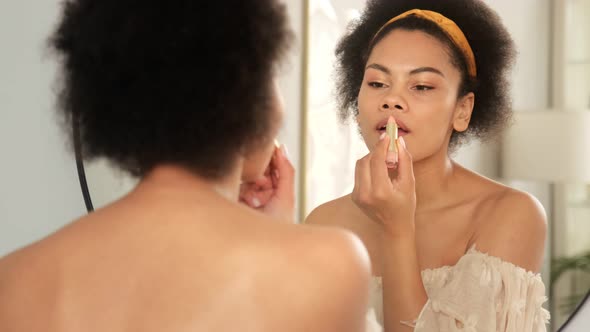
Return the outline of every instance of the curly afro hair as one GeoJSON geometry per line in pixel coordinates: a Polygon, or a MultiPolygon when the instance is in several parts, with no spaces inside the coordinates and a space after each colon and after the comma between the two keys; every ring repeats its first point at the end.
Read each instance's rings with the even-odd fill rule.
{"type": "Polygon", "coordinates": [[[389,32],[395,29],[402,29],[410,31],[422,31],[436,38],[447,46],[452,63],[462,72],[462,80],[458,98],[470,92],[476,94],[475,103],[469,127],[465,132],[453,132],[450,143],[451,150],[475,137],[483,141],[495,137],[510,121],[512,113],[510,93],[509,74],[516,56],[515,46],[500,17],[481,0],[455,0],[451,1],[431,0],[369,0],[361,17],[350,25],[348,32],[340,41],[336,50],[337,93],[341,118],[345,120],[357,111],[357,99],[363,78],[365,66],[373,47],[389,32]],[[461,52],[438,26],[432,22],[415,16],[410,16],[390,24],[376,36],[375,35],[388,20],[402,13],[415,8],[437,12],[454,21],[464,33],[474,53],[477,67],[477,78],[469,77],[465,58],[461,52]]]}
{"type": "Polygon", "coordinates": [[[217,1],[176,0],[172,1],[148,0],[68,0],[64,2],[62,17],[49,41],[49,46],[59,56],[61,67],[59,102],[59,113],[67,129],[78,124],[83,158],[105,157],[124,170],[135,176],[143,176],[160,163],[172,163],[186,167],[200,175],[215,178],[223,176],[239,154],[245,153],[263,140],[270,139],[271,131],[278,127],[276,113],[270,105],[273,77],[280,61],[286,53],[293,35],[288,25],[285,6],[275,0],[239,0],[217,1]]]}

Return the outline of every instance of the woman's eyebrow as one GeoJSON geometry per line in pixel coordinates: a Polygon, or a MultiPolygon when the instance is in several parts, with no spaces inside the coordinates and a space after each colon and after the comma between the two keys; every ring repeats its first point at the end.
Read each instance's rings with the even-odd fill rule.
{"type": "MultiPolygon", "coordinates": [[[[433,67],[425,66],[423,67],[419,67],[414,69],[409,72],[409,75],[414,75],[425,72],[429,72],[434,73],[441,76],[445,79],[445,75],[439,70],[433,67]]],[[[376,63],[373,63],[366,66],[365,70],[369,69],[369,68],[377,70],[382,72],[388,75],[391,75],[391,70],[388,68],[380,64],[376,63]]]]}

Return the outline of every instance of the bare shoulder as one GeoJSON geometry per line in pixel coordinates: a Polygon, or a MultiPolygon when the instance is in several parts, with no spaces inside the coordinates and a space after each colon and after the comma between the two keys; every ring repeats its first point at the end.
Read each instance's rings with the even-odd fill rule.
{"type": "Polygon", "coordinates": [[[333,227],[325,227],[298,225],[299,240],[293,243],[292,247],[298,254],[291,262],[287,279],[297,282],[286,282],[287,292],[284,301],[292,306],[288,311],[292,314],[296,312],[299,317],[306,317],[307,326],[303,330],[314,331],[360,331],[363,327],[368,299],[370,272],[370,262],[368,254],[364,246],[358,237],[351,232],[333,227]]]}
{"type": "Polygon", "coordinates": [[[18,250],[0,259],[0,304],[0,320],[3,330],[10,331],[35,330],[42,329],[50,330],[49,323],[45,316],[51,314],[46,310],[39,310],[39,307],[48,304],[49,309],[53,303],[47,303],[50,296],[50,291],[43,287],[43,282],[52,277],[45,275],[43,268],[43,260],[47,261],[37,250],[35,244],[18,250]],[[43,327],[39,325],[41,321],[46,323],[43,327]],[[44,281],[38,280],[42,274],[44,281]]]}
{"type": "Polygon", "coordinates": [[[248,274],[252,276],[251,282],[255,285],[249,289],[256,313],[249,317],[259,317],[273,328],[259,330],[294,331],[361,331],[368,300],[368,286],[370,275],[370,264],[367,252],[361,241],[351,232],[334,227],[301,225],[282,223],[254,212],[243,209],[240,216],[252,219],[238,225],[232,224],[231,230],[238,230],[229,242],[232,251],[240,254],[239,265],[230,266],[231,272],[238,271],[243,275],[248,274]]]}
{"type": "Polygon", "coordinates": [[[360,215],[361,217],[362,213],[354,204],[350,194],[325,203],[317,207],[309,214],[305,220],[304,224],[334,225],[341,225],[343,220],[347,219],[351,216],[360,215]]]}
{"type": "Polygon", "coordinates": [[[19,308],[23,307],[18,303],[13,302],[19,299],[19,297],[14,295],[14,291],[18,286],[14,277],[14,263],[13,254],[0,259],[0,294],[3,294],[0,297],[0,321],[4,329],[16,330],[14,319],[15,311],[15,306],[19,308]]]}
{"type": "Polygon", "coordinates": [[[333,227],[301,225],[283,225],[291,228],[284,230],[284,235],[275,238],[289,256],[289,266],[295,267],[296,271],[290,271],[304,278],[309,277],[316,280],[323,278],[329,279],[335,277],[347,275],[350,282],[357,282],[364,283],[363,278],[369,277],[370,263],[368,253],[361,240],[353,233],[343,228],[333,227]],[[289,239],[288,244],[284,241],[289,239]]]}
{"type": "Polygon", "coordinates": [[[528,193],[507,187],[501,187],[498,191],[494,192],[482,204],[482,211],[485,211],[484,220],[477,234],[476,242],[479,249],[483,251],[531,271],[538,272],[541,266],[544,251],[547,228],[546,215],[543,207],[535,197],[528,193]]]}
{"type": "Polygon", "coordinates": [[[6,300],[6,295],[15,287],[13,287],[17,279],[15,276],[17,274],[16,269],[18,269],[19,253],[15,252],[7,255],[7,256],[0,258],[0,294],[4,294],[0,298],[0,317],[6,308],[2,306],[5,304],[3,300],[6,300]]]}
{"type": "Polygon", "coordinates": [[[311,263],[326,266],[326,262],[330,262],[335,266],[340,265],[339,268],[351,271],[357,273],[368,269],[369,262],[366,250],[362,242],[356,235],[351,232],[341,228],[329,227],[313,227],[305,225],[299,225],[300,235],[302,241],[298,241],[294,244],[302,255],[304,259],[311,263]]]}

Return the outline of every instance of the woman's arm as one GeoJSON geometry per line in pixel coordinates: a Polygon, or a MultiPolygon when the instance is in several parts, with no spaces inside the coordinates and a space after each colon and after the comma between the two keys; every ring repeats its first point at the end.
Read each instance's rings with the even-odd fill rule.
{"type": "Polygon", "coordinates": [[[383,291],[384,326],[385,332],[400,331],[410,331],[414,329],[404,322],[412,322],[417,318],[427,301],[427,297],[421,278],[417,255],[415,238],[414,221],[415,208],[416,204],[415,185],[411,157],[405,146],[403,137],[397,141],[399,154],[396,174],[390,178],[391,171],[386,166],[387,148],[390,142],[389,136],[384,135],[373,152],[357,162],[355,174],[355,186],[352,197],[355,203],[374,221],[381,225],[383,229],[381,240],[381,251],[383,255],[383,269],[382,273],[383,291]]]}
{"type": "Polygon", "coordinates": [[[540,203],[532,195],[512,189],[508,189],[496,200],[492,202],[483,210],[488,214],[485,218],[486,222],[476,232],[471,242],[476,244],[479,250],[523,268],[528,271],[539,272],[542,264],[546,238],[547,227],[545,211],[540,203]]]}
{"type": "Polygon", "coordinates": [[[416,253],[416,243],[411,233],[406,238],[384,238],[382,247],[383,257],[382,273],[383,293],[384,332],[399,331],[414,331],[410,326],[418,317],[427,301],[427,296],[422,282],[418,260],[416,253]]]}

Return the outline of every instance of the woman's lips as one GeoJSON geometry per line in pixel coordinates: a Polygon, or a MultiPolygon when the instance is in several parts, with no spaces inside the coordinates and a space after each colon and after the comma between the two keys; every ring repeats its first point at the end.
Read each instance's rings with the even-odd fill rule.
{"type": "MultiPolygon", "coordinates": [[[[409,132],[405,130],[398,127],[398,136],[404,136],[408,134],[409,134],[409,132]]],[[[382,128],[378,130],[379,134],[380,135],[386,132],[386,128],[384,127],[382,127],[382,128]]]]}
{"type": "MultiPolygon", "coordinates": [[[[403,122],[398,119],[394,119],[398,127],[398,136],[404,136],[410,133],[406,126],[403,122]]],[[[376,127],[376,129],[379,133],[379,135],[380,135],[385,132],[386,132],[386,129],[388,118],[385,118],[379,122],[376,127]]]]}

